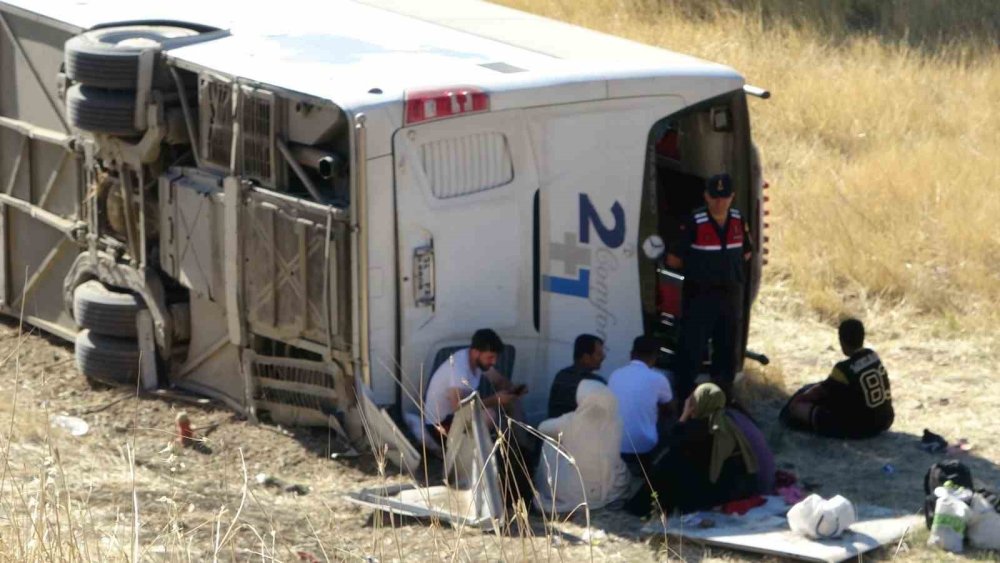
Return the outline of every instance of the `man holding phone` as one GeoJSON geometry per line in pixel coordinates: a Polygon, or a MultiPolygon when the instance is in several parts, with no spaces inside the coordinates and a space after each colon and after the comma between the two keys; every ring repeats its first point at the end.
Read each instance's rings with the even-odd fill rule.
{"type": "Polygon", "coordinates": [[[498,408],[511,412],[520,396],[527,392],[527,385],[521,384],[516,386],[495,368],[499,355],[504,349],[504,343],[493,329],[480,329],[473,334],[470,347],[457,351],[435,370],[428,385],[424,405],[424,422],[430,432],[443,439],[447,434],[454,414],[459,408],[461,401],[479,389],[483,376],[491,383],[496,392],[489,396],[482,397],[483,406],[489,411],[498,408]]]}

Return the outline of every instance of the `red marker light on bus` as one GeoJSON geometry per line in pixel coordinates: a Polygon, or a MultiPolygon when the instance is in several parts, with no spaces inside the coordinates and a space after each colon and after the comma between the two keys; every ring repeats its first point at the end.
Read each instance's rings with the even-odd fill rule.
{"type": "Polygon", "coordinates": [[[488,94],[475,87],[454,87],[434,90],[408,91],[405,95],[405,109],[404,124],[408,125],[467,114],[489,111],[490,100],[488,94]]]}

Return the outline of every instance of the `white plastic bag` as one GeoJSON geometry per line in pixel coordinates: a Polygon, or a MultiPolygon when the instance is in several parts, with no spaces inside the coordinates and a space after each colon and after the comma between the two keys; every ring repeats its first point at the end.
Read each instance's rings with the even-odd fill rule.
{"type": "Polygon", "coordinates": [[[936,504],[928,545],[939,547],[949,552],[958,553],[963,552],[963,543],[970,512],[968,505],[958,498],[957,492],[944,487],[938,487],[933,491],[938,498],[936,504]]]}
{"type": "Polygon", "coordinates": [[[823,499],[818,495],[812,494],[807,497],[792,507],[787,514],[789,525],[793,532],[809,537],[813,537],[813,532],[815,520],[815,516],[823,499]]]}
{"type": "Polygon", "coordinates": [[[51,417],[51,422],[53,426],[57,426],[63,428],[73,436],[78,437],[86,435],[89,431],[89,426],[87,422],[77,417],[62,415],[55,415],[51,417]]]}
{"type": "Polygon", "coordinates": [[[993,507],[982,495],[977,493],[971,498],[967,529],[967,536],[971,546],[981,549],[1000,549],[1000,516],[993,507]]]}
{"type": "Polygon", "coordinates": [[[817,531],[824,537],[840,537],[857,519],[855,508],[851,502],[844,497],[837,495],[823,502],[823,512],[820,519],[817,523],[817,531]]]}
{"type": "Polygon", "coordinates": [[[827,500],[816,494],[812,494],[789,510],[787,517],[792,531],[813,539],[838,538],[856,521],[856,514],[853,504],[847,499],[839,495],[827,500]]]}

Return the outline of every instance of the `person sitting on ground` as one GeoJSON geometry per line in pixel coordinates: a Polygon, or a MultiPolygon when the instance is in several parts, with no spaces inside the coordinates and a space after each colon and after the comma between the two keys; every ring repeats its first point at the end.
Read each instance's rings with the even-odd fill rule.
{"type": "Polygon", "coordinates": [[[538,492],[535,498],[536,507],[545,514],[571,512],[586,503],[592,511],[623,497],[627,493],[630,479],[628,470],[619,454],[622,426],[616,398],[604,383],[590,379],[579,382],[575,391],[575,409],[556,418],[547,419],[539,424],[538,431],[551,439],[543,441],[540,460],[534,474],[535,487],[538,492]]]}
{"type": "Polygon", "coordinates": [[[740,407],[731,403],[726,410],[726,415],[742,432],[746,438],[756,459],[758,467],[757,478],[761,494],[771,495],[776,493],[776,474],[777,468],[774,455],[767,442],[766,438],[754,419],[740,407]]]}
{"type": "Polygon", "coordinates": [[[458,409],[462,400],[479,389],[482,377],[486,377],[496,391],[494,395],[482,397],[483,404],[488,411],[499,407],[505,410],[512,409],[518,398],[526,392],[526,386],[516,386],[493,367],[505,346],[497,333],[490,329],[480,329],[473,334],[470,347],[455,352],[435,370],[428,384],[423,412],[425,425],[432,436],[439,438],[443,445],[454,414],[458,409]]]}
{"type": "Polygon", "coordinates": [[[745,435],[726,413],[727,398],[721,388],[713,383],[706,383],[697,387],[685,403],[684,411],[668,438],[665,453],[656,460],[649,475],[649,486],[641,489],[625,504],[626,511],[639,516],[648,516],[654,509],[654,500],[664,513],[669,514],[676,509],[683,513],[706,509],[735,500],[751,497],[761,492],[757,477],[758,465],[752,446],[745,435]]]}
{"type": "Polygon", "coordinates": [[[673,395],[672,387],[666,375],[651,368],[656,362],[660,347],[657,340],[650,336],[639,336],[634,341],[629,364],[614,371],[609,378],[608,386],[617,399],[623,426],[620,451],[623,459],[632,466],[648,467],[651,455],[659,442],[660,435],[658,427],[661,420],[670,418],[673,395]]]}
{"type": "Polygon", "coordinates": [[[596,373],[600,369],[605,357],[604,344],[602,339],[592,334],[580,334],[574,342],[573,365],[563,369],[556,374],[551,387],[548,405],[548,418],[553,419],[577,409],[577,388],[582,381],[589,380],[604,384],[605,380],[596,373]]]}
{"type": "Polygon", "coordinates": [[[879,356],[872,350],[864,347],[865,331],[863,323],[856,319],[846,319],[839,325],[838,332],[841,349],[848,358],[836,364],[827,379],[822,382],[804,387],[792,397],[780,414],[780,420],[790,427],[834,438],[858,439],[872,437],[889,429],[894,421],[894,414],[889,378],[879,356]]]}

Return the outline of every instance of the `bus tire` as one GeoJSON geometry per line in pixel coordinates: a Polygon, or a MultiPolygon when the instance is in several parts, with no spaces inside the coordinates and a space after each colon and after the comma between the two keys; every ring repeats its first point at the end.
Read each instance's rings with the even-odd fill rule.
{"type": "Polygon", "coordinates": [[[135,91],[118,91],[75,85],[68,90],[66,96],[67,111],[70,123],[74,128],[89,132],[126,137],[140,136],[142,132],[135,127],[134,119],[136,111],[135,91]]]}
{"type": "Polygon", "coordinates": [[[102,383],[134,386],[138,380],[140,371],[139,364],[140,354],[137,340],[117,338],[100,335],[87,330],[83,330],[78,333],[75,343],[75,357],[78,370],[87,378],[102,383]]]}
{"type": "Polygon", "coordinates": [[[135,338],[137,334],[136,320],[138,312],[145,308],[143,301],[133,293],[111,289],[96,279],[78,285],[73,294],[73,316],[79,326],[99,335],[121,338],[135,338]]]}
{"type": "Polygon", "coordinates": [[[66,110],[69,116],[70,125],[80,130],[124,137],[136,137],[143,134],[135,126],[135,93],[122,90],[106,90],[77,85],[66,91],[66,110]]]}
{"type": "MultiPolygon", "coordinates": [[[[199,35],[197,31],[183,27],[167,26],[134,25],[96,29],[73,37],[65,43],[64,52],[65,71],[68,78],[83,85],[111,89],[136,90],[138,79],[139,57],[143,50],[151,48],[166,49],[191,42],[190,38],[199,35]]],[[[158,65],[153,74],[153,88],[173,88],[172,78],[163,65],[158,65]]]]}

